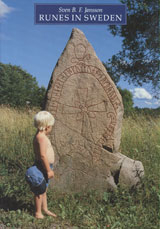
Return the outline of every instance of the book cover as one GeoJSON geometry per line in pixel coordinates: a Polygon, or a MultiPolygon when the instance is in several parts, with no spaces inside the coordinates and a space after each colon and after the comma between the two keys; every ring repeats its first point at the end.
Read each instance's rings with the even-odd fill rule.
{"type": "Polygon", "coordinates": [[[118,228],[158,228],[159,196],[159,179],[158,175],[160,158],[160,126],[159,122],[160,106],[159,41],[159,1],[144,0],[140,1],[136,0],[62,0],[58,1],[54,0],[0,0],[0,140],[0,228],[118,228]],[[54,146],[55,153],[61,151],[62,155],[57,153],[57,160],[62,166],[59,170],[55,170],[55,180],[51,183],[59,182],[59,187],[65,189],[63,193],[54,192],[49,187],[48,194],[48,207],[58,215],[56,219],[50,216],[41,221],[37,221],[34,216],[34,199],[24,179],[25,170],[34,162],[32,142],[36,130],[33,126],[33,116],[43,108],[46,97],[46,91],[53,95],[61,95],[59,102],[59,113],[57,113],[57,105],[53,104],[51,108],[56,115],[60,113],[66,115],[65,121],[59,116],[56,132],[60,135],[59,140],[54,133],[54,139],[58,139],[54,146]],[[89,96],[90,91],[94,91],[94,81],[90,82],[92,87],[87,85],[76,87],[81,78],[78,74],[79,68],[87,75],[92,70],[97,83],[94,98],[89,96]],[[50,93],[49,89],[56,78],[51,78],[54,68],[57,75],[60,76],[57,88],[70,76],[70,93],[65,89],[61,94],[56,87],[50,93]],[[84,34],[88,48],[82,44],[74,42],[65,49],[73,31],[75,37],[84,34]],[[103,84],[101,79],[103,70],[97,70],[100,62],[111,78],[103,84]],[[132,183],[137,179],[142,185],[137,189],[132,185],[130,190],[120,186],[124,183],[132,183]],[[92,45],[96,55],[95,62],[89,67],[90,56],[92,52],[86,52],[92,45]],[[75,190],[81,190],[77,193],[68,193],[65,185],[72,184],[72,180],[80,182],[71,186],[75,190]],[[103,192],[93,191],[86,192],[86,182],[89,187],[103,187],[103,192]],[[73,53],[71,60],[72,66],[67,68],[66,50],[73,53]],[[105,88],[112,90],[107,95],[111,102],[99,101],[99,97],[104,98],[105,88]],[[122,98],[124,107],[124,115],[117,108],[118,101],[122,98]],[[122,158],[124,153],[125,160],[120,164],[114,161],[122,158]],[[109,183],[112,190],[108,190],[104,184],[104,180],[109,183]],[[79,160],[75,161],[74,153],[78,151],[79,160]],[[74,74],[78,75],[76,85],[74,81],[74,74]],[[62,70],[57,68],[63,63],[64,57],[65,59],[62,70]],[[77,172],[79,168],[84,171],[84,178],[81,172],[77,172]],[[141,180],[141,175],[145,170],[145,177],[141,180]],[[94,122],[95,116],[101,124],[94,122]],[[110,109],[105,117],[105,109],[110,109]],[[105,175],[105,165],[109,167],[105,175]],[[62,180],[59,175],[65,174],[62,180]],[[74,118],[78,123],[71,122],[74,118]],[[91,177],[89,171],[94,171],[91,177]],[[82,179],[87,180],[84,185],[82,179]],[[106,127],[105,120],[109,121],[106,127]],[[70,94],[75,95],[71,99],[70,94]],[[92,170],[87,170],[89,166],[92,170]],[[76,171],[74,174],[73,167],[76,171]],[[118,133],[122,132],[122,136],[118,133]]]}

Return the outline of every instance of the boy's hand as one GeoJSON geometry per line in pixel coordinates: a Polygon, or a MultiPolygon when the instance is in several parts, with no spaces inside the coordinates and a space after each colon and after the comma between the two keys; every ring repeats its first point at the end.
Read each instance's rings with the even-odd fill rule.
{"type": "Polygon", "coordinates": [[[48,173],[47,171],[48,179],[49,179],[53,177],[54,177],[54,173],[51,169],[48,173]]]}

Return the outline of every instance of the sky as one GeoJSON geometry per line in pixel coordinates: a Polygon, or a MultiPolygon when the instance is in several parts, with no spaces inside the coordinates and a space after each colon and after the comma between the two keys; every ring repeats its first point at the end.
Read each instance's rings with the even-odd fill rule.
{"type": "MultiPolygon", "coordinates": [[[[39,86],[44,86],[47,88],[52,72],[56,64],[58,59],[63,51],[69,38],[73,28],[78,28],[83,31],[86,37],[93,47],[97,55],[101,61],[105,62],[115,54],[121,50],[122,38],[113,36],[108,30],[108,25],[66,25],[38,25],[34,24],[34,3],[44,3],[65,4],[69,3],[74,4],[117,4],[121,2],[117,0],[52,0],[0,0],[0,62],[19,66],[36,78],[39,86]]],[[[123,89],[129,89],[133,95],[134,105],[140,107],[156,108],[160,106],[160,100],[155,99],[152,94],[151,85],[136,86],[125,81],[121,78],[118,85],[123,89]]]]}

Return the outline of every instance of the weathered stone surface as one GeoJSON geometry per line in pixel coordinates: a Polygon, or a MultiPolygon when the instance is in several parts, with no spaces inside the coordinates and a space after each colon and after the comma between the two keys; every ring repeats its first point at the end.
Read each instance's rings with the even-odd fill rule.
{"type": "Polygon", "coordinates": [[[50,137],[56,153],[56,166],[54,183],[56,188],[62,191],[76,191],[94,189],[105,190],[110,188],[114,189],[116,186],[117,173],[121,174],[120,170],[125,156],[118,153],[120,143],[123,112],[123,106],[121,97],[118,91],[103,65],[96,55],[92,47],[82,32],[77,29],[73,29],[71,36],[53,72],[47,92],[45,108],[53,114],[56,120],[53,130],[50,137]]]}
{"type": "Polygon", "coordinates": [[[140,161],[136,161],[131,159],[127,157],[125,157],[121,166],[121,167],[119,175],[119,183],[121,186],[125,186],[131,188],[131,187],[140,185],[141,181],[141,179],[144,175],[144,169],[142,163],[140,161]]]}
{"type": "Polygon", "coordinates": [[[101,62],[97,57],[92,47],[82,32],[75,28],[67,45],[54,70],[49,87],[46,104],[46,108],[52,112],[58,121],[65,124],[63,128],[66,132],[66,127],[72,130],[73,134],[78,133],[89,141],[93,142],[101,146],[104,145],[117,152],[120,144],[121,130],[123,111],[123,106],[121,97],[113,82],[107,73],[106,70],[101,62]]]}

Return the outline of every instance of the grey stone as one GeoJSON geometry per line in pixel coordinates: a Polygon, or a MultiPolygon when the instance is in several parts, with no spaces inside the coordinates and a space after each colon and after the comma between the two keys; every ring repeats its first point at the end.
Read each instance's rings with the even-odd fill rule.
{"type": "MultiPolygon", "coordinates": [[[[78,29],[73,29],[71,36],[61,56],[58,61],[52,74],[50,82],[48,87],[45,105],[45,109],[52,113],[56,120],[55,125],[50,136],[56,155],[56,162],[55,177],[53,182],[56,189],[63,191],[80,191],[93,189],[104,190],[117,188],[117,175],[119,172],[121,183],[126,179],[123,174],[123,170],[125,170],[127,162],[132,159],[125,159],[124,155],[118,153],[120,144],[123,113],[123,105],[121,95],[114,84],[103,65],[96,55],[95,51],[87,40],[84,34],[78,29]]],[[[137,180],[132,183],[136,184],[137,180]]],[[[133,169],[129,167],[128,169],[133,169]]]]}
{"type": "Polygon", "coordinates": [[[119,175],[119,183],[122,187],[123,186],[131,188],[137,186],[139,186],[141,183],[141,179],[144,175],[144,169],[142,163],[139,161],[133,160],[127,157],[125,157],[121,166],[120,172],[119,175]]]}

